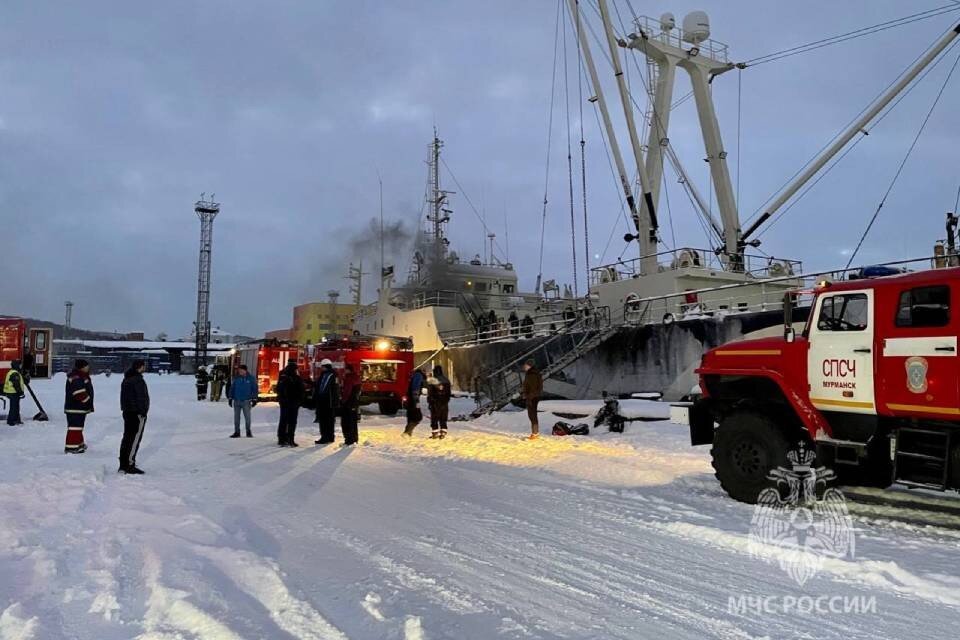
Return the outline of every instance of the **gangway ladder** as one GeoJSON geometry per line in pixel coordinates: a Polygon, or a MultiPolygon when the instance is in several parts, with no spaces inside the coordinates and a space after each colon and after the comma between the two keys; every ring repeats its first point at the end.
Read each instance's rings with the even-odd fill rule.
{"type": "Polygon", "coordinates": [[[948,482],[949,459],[951,448],[951,432],[947,430],[937,430],[926,428],[902,427],[897,432],[894,460],[894,478],[896,482],[910,486],[945,490],[948,482]]]}
{"type": "Polygon", "coordinates": [[[539,363],[547,363],[539,369],[543,379],[548,379],[589,353],[617,331],[617,327],[611,326],[608,308],[602,308],[565,326],[557,332],[519,355],[511,358],[491,372],[477,377],[478,406],[470,415],[471,419],[502,409],[520,394],[523,382],[520,367],[526,361],[531,359],[539,363]],[[483,392],[486,397],[486,401],[480,402],[479,392],[483,392]]]}
{"type": "Polygon", "coordinates": [[[485,316],[486,312],[475,293],[471,292],[459,292],[458,296],[460,300],[459,308],[468,318],[474,328],[478,327],[481,316],[485,316]]]}

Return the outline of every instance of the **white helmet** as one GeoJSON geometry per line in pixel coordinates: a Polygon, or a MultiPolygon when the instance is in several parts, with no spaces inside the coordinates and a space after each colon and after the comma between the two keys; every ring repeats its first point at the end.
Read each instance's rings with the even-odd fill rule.
{"type": "Polygon", "coordinates": [[[333,364],[331,360],[327,358],[325,358],[321,360],[320,365],[323,366],[332,366],[333,364]]]}

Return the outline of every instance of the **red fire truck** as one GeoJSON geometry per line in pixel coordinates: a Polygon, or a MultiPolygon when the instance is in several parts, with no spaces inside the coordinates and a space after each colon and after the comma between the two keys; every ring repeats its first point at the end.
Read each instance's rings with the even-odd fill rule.
{"type": "Polygon", "coordinates": [[[339,376],[343,375],[344,365],[349,362],[359,374],[362,381],[361,404],[377,404],[381,413],[393,416],[400,410],[414,364],[413,344],[411,340],[404,338],[353,335],[328,339],[315,345],[302,346],[301,375],[306,379],[314,380],[318,374],[321,360],[330,359],[339,376]]]}
{"type": "Polygon", "coordinates": [[[960,268],[947,268],[876,278],[819,284],[814,291],[809,318],[800,336],[793,333],[791,296],[785,297],[785,336],[741,341],[707,351],[698,370],[702,395],[688,411],[692,445],[711,444],[715,474],[729,495],[744,502],[755,502],[761,490],[773,484],[770,471],[787,463],[787,452],[801,441],[817,450],[817,464],[831,467],[844,482],[885,487],[894,482],[931,488],[960,490],[960,361],[957,350],[960,331],[960,268]]]}
{"type": "Polygon", "coordinates": [[[235,371],[240,364],[246,365],[248,370],[257,378],[259,398],[266,401],[276,400],[276,387],[280,372],[290,361],[299,362],[300,355],[300,347],[294,342],[271,340],[263,340],[239,344],[232,354],[230,370],[235,371]]]}
{"type": "Polygon", "coordinates": [[[26,323],[22,318],[0,318],[0,381],[4,380],[10,368],[13,360],[22,360],[26,331],[26,323]]]}

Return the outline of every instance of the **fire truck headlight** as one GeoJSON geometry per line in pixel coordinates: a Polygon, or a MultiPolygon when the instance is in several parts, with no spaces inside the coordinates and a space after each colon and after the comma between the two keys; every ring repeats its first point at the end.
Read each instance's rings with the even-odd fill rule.
{"type": "Polygon", "coordinates": [[[376,343],[375,348],[379,351],[385,351],[389,350],[390,346],[389,341],[385,340],[381,340],[376,343]]]}

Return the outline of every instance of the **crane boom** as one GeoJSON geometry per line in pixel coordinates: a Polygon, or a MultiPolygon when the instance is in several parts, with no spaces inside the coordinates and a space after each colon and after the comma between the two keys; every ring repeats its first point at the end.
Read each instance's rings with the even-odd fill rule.
{"type": "Polygon", "coordinates": [[[898,81],[885,92],[852,124],[794,180],[784,188],[756,221],[743,234],[741,242],[745,242],[751,235],[791,198],[855,137],[868,124],[893,100],[960,35],[960,23],[933,45],[917,62],[904,73],[898,81]]]}

